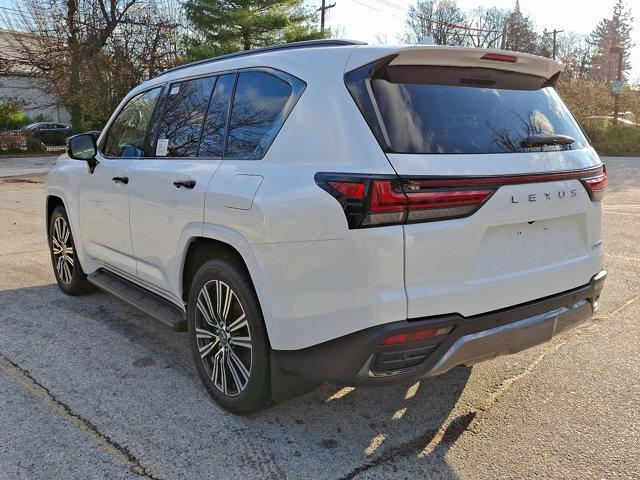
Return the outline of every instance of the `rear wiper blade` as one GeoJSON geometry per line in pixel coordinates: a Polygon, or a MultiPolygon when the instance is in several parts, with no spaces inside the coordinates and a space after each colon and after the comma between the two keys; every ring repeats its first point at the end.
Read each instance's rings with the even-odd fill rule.
{"type": "Polygon", "coordinates": [[[543,134],[539,135],[532,135],[523,139],[520,143],[521,148],[531,148],[544,146],[563,145],[568,145],[575,142],[575,139],[569,136],[565,135],[546,135],[543,134]]]}

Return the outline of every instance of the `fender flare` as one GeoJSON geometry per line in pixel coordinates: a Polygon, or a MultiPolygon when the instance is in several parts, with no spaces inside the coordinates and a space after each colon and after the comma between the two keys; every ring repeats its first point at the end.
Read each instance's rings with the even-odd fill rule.
{"type": "MultiPolygon", "coordinates": [[[[78,216],[77,205],[69,200],[64,189],[57,187],[47,186],[44,209],[47,217],[48,207],[50,197],[56,197],[60,199],[67,214],[75,245],[77,254],[81,265],[86,274],[91,273],[98,267],[88,255],[85,250],[78,216]]],[[[47,245],[49,244],[48,233],[48,228],[49,218],[45,218],[45,232],[47,245]]]]}
{"type": "Polygon", "coordinates": [[[182,251],[177,285],[182,285],[182,280],[188,247],[192,241],[198,238],[202,238],[214,240],[224,243],[236,250],[244,262],[248,271],[258,299],[268,333],[272,332],[275,327],[274,324],[269,300],[259,265],[250,243],[243,235],[232,229],[219,225],[205,223],[201,225],[200,235],[195,235],[195,225],[191,223],[191,228],[183,232],[183,237],[180,242],[180,247],[182,251]]]}

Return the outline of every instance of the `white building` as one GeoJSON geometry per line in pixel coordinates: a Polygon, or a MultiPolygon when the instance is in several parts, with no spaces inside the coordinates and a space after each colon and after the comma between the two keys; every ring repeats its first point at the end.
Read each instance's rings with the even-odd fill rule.
{"type": "Polygon", "coordinates": [[[15,47],[18,37],[23,41],[29,34],[6,30],[0,30],[0,60],[8,66],[0,71],[0,103],[11,101],[18,103],[28,117],[43,116],[52,121],[64,123],[70,123],[70,114],[42,89],[42,82],[30,67],[19,61],[19,55],[15,47]]]}

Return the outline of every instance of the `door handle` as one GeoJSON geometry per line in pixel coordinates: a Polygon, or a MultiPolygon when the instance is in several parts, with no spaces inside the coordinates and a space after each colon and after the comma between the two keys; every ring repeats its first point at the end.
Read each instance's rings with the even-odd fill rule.
{"type": "Polygon", "coordinates": [[[176,188],[180,188],[193,189],[196,185],[196,181],[194,180],[177,180],[173,182],[173,184],[176,188]]]}
{"type": "Polygon", "coordinates": [[[116,183],[128,184],[129,180],[129,178],[124,176],[117,176],[112,178],[112,180],[116,183]]]}

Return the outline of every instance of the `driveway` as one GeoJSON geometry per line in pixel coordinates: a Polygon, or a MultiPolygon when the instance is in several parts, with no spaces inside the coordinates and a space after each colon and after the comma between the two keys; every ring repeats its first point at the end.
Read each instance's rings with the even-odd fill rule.
{"type": "Polygon", "coordinates": [[[605,201],[603,226],[608,278],[597,319],[534,349],[409,385],[372,389],[325,387],[249,418],[232,416],[215,405],[200,384],[190,356],[186,334],[178,334],[103,292],[74,298],[63,295],[55,284],[45,241],[43,212],[44,190],[43,176],[0,179],[0,266],[0,477],[10,479],[282,479],[517,479],[546,478],[579,479],[640,478],[640,231],[640,159],[606,159],[610,175],[610,188],[605,201]]]}

